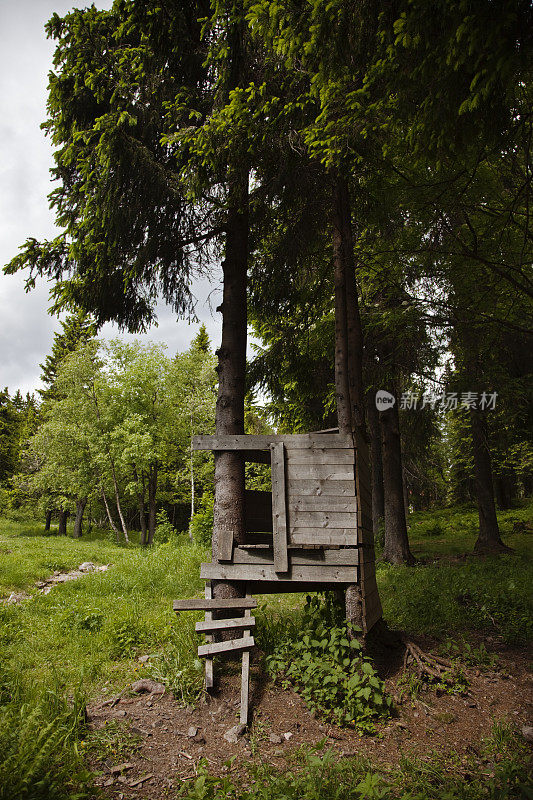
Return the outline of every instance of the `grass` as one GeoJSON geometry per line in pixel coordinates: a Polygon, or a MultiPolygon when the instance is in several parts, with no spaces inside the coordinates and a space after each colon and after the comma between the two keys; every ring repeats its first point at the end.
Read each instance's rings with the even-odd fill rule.
{"type": "MultiPolygon", "coordinates": [[[[42,526],[28,521],[0,519],[0,598],[21,590],[32,596],[18,605],[0,604],[0,648],[3,663],[10,665],[9,673],[0,675],[0,746],[9,756],[11,779],[0,771],[0,800],[67,797],[58,778],[65,763],[71,776],[64,785],[81,791],[86,783],[80,741],[103,750],[115,741],[110,730],[108,742],[90,743],[79,720],[78,707],[95,696],[118,691],[139,675],[149,675],[172,686],[178,699],[191,703],[201,689],[202,671],[195,655],[194,621],[201,615],[172,613],[172,599],[202,594],[199,565],[208,553],[180,537],[145,551],[136,545],[121,548],[97,530],[79,540],[42,534],[42,526]],[[46,597],[36,592],[35,583],[57,570],[69,571],[84,561],[110,565],[108,572],[92,574],[53,588],[46,597]],[[24,772],[26,760],[32,772],[32,788],[21,784],[16,791],[2,787],[24,772]],[[42,730],[49,731],[45,739],[56,743],[52,751],[39,737],[42,730]],[[145,666],[137,660],[142,653],[154,656],[145,666]]],[[[414,634],[429,634],[442,640],[445,648],[458,641],[470,659],[490,661],[491,655],[468,643],[470,634],[497,634],[510,644],[522,644],[532,632],[531,592],[533,535],[512,532],[516,522],[531,520],[531,505],[500,514],[502,533],[515,552],[510,555],[482,558],[471,556],[478,517],[473,509],[449,509],[413,515],[409,521],[412,548],[420,562],[415,568],[391,567],[378,562],[377,577],[388,624],[414,634]]],[[[513,793],[485,794],[474,780],[460,795],[460,776],[434,761],[416,766],[408,762],[385,776],[368,766],[348,765],[346,774],[337,774],[333,766],[305,760],[312,757],[324,762],[324,754],[305,756],[290,775],[268,774],[280,797],[362,797],[356,786],[369,784],[364,797],[448,798],[518,797],[519,769],[510,753],[506,755],[513,793]],[[433,779],[440,789],[424,794],[433,779]],[[342,788],[345,778],[353,794],[342,788]],[[333,792],[327,774],[339,789],[333,792]]],[[[267,653],[272,651],[287,627],[300,628],[304,595],[294,594],[259,598],[257,639],[267,653]]],[[[222,797],[220,784],[206,779],[206,797],[222,797]]],[[[227,797],[268,797],[229,787],[227,797]]],[[[508,749],[509,737],[500,732],[498,748],[508,749]]],[[[498,767],[489,781],[496,787],[498,767]]],[[[255,777],[258,787],[264,778],[255,777]]]]}

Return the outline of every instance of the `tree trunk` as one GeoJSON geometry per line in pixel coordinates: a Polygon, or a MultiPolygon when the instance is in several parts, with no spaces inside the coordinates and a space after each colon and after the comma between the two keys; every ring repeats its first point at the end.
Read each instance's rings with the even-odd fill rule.
{"type": "MultiPolygon", "coordinates": [[[[216,407],[216,434],[244,434],[244,407],[247,330],[247,275],[248,253],[248,173],[243,171],[237,175],[231,174],[229,189],[230,197],[227,221],[226,244],[223,266],[224,283],[222,309],[222,339],[218,355],[218,364],[217,368],[219,383],[216,407]]],[[[232,537],[235,543],[243,543],[245,534],[244,505],[244,493],[245,485],[243,454],[233,451],[219,452],[215,453],[215,486],[213,548],[213,558],[218,558],[220,542],[223,536],[232,537]]],[[[214,597],[235,597],[241,594],[239,587],[227,582],[218,582],[214,588],[214,597]]]]}
{"type": "Polygon", "coordinates": [[[195,491],[194,468],[192,442],[193,428],[193,420],[192,409],[191,411],[190,423],[191,435],[190,462],[190,477],[191,499],[189,533],[189,538],[191,542],[193,541],[192,522],[195,511],[195,491]]]}
{"type": "Polygon", "coordinates": [[[158,470],[156,465],[152,465],[149,472],[148,487],[148,501],[149,505],[148,520],[148,544],[152,545],[154,540],[156,524],[156,517],[157,507],[156,502],[157,488],[158,470]]]}
{"type": "Polygon", "coordinates": [[[69,511],[59,510],[58,514],[59,522],[58,530],[58,534],[66,536],[67,534],[67,522],[69,515],[69,511]]]}
{"type": "Polygon", "coordinates": [[[73,533],[73,538],[81,538],[82,534],[82,524],[85,508],[87,504],[87,498],[76,499],[76,512],[73,533]]]}
{"type": "Polygon", "coordinates": [[[134,468],[133,473],[137,488],[137,504],[141,534],[141,544],[142,546],[146,545],[148,540],[146,519],[145,510],[145,487],[144,472],[141,478],[138,474],[136,468],[134,468]]]}
{"type": "Polygon", "coordinates": [[[479,518],[479,534],[474,547],[474,553],[501,552],[510,550],[502,543],[495,508],[491,461],[488,440],[488,433],[485,412],[472,409],[470,413],[475,473],[475,487],[479,518]]]}
{"type": "Polygon", "coordinates": [[[415,560],[410,550],[407,533],[405,509],[398,406],[396,392],[390,392],[395,394],[396,400],[393,406],[379,413],[382,441],[385,525],[385,541],[383,555],[384,560],[394,564],[414,564],[415,560]]]}
{"type": "Polygon", "coordinates": [[[374,539],[376,539],[381,535],[384,518],[384,502],[383,469],[381,435],[379,417],[379,413],[375,404],[375,393],[371,392],[368,396],[367,411],[367,417],[369,426],[372,482],[372,518],[374,539]]]}
{"type": "Polygon", "coordinates": [[[44,527],[45,532],[46,532],[50,531],[52,516],[52,510],[48,509],[46,512],[45,519],[45,529],[44,527]]]}
{"type": "Polygon", "coordinates": [[[108,520],[112,529],[116,535],[117,545],[119,542],[120,532],[115,524],[111,514],[109,506],[103,485],[101,482],[100,486],[102,498],[105,507],[108,520]]]}
{"type": "MultiPolygon", "coordinates": [[[[333,216],[333,250],[335,293],[335,383],[339,432],[354,436],[354,447],[356,430],[359,436],[365,437],[364,410],[364,396],[362,374],[363,341],[355,278],[355,269],[348,188],[344,179],[337,177],[334,183],[333,216]]],[[[363,613],[361,584],[352,584],[347,588],[345,598],[345,609],[347,622],[354,628],[363,628],[363,613]]]]}

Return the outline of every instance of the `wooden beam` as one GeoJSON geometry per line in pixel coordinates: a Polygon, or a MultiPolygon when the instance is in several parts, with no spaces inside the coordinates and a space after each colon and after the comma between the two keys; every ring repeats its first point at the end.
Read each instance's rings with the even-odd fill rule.
{"type": "Polygon", "coordinates": [[[289,518],[296,512],[313,512],[317,511],[332,512],[345,512],[352,513],[357,512],[357,497],[349,497],[345,498],[327,495],[293,495],[289,495],[288,504],[289,518]]]}
{"type": "MultiPolygon", "coordinates": [[[[248,725],[249,694],[249,684],[250,662],[250,650],[245,650],[242,655],[241,682],[240,722],[241,724],[248,725]]],[[[245,618],[249,622],[251,621],[250,610],[245,610],[245,618]]],[[[250,630],[246,629],[243,634],[245,638],[250,636],[250,630]]]]}
{"type": "Polygon", "coordinates": [[[346,448],[326,448],[314,447],[310,450],[302,449],[287,449],[287,462],[291,464],[302,463],[306,464],[310,463],[319,464],[354,465],[355,461],[355,456],[354,451],[346,448]]]}
{"type": "Polygon", "coordinates": [[[285,471],[284,446],[283,442],[277,442],[271,446],[272,513],[273,533],[274,567],[276,572],[287,572],[288,568],[287,541],[287,521],[285,495],[285,471]]]}
{"type": "Polygon", "coordinates": [[[201,579],[252,581],[266,581],[275,582],[279,581],[304,582],[330,582],[353,583],[357,581],[357,566],[327,565],[320,564],[305,566],[293,565],[290,569],[288,574],[278,574],[273,565],[257,564],[230,564],[226,565],[214,564],[202,564],[200,574],[201,579]]]}
{"type": "Polygon", "coordinates": [[[328,529],[351,528],[356,529],[357,525],[357,512],[329,512],[321,511],[299,512],[297,511],[290,514],[290,528],[291,532],[300,528],[317,528],[328,529]]]}
{"type": "Polygon", "coordinates": [[[234,538],[233,531],[225,529],[219,529],[218,548],[218,561],[223,562],[231,562],[233,552],[234,538]]]}
{"type": "Polygon", "coordinates": [[[355,497],[355,479],[349,480],[340,480],[330,481],[322,479],[289,479],[287,482],[289,503],[293,495],[322,496],[355,497]]]}
{"type": "Polygon", "coordinates": [[[196,632],[201,633],[238,629],[245,629],[255,627],[256,622],[254,617],[248,616],[249,617],[230,618],[232,619],[208,620],[197,622],[195,628],[196,632]]]}
{"type": "Polygon", "coordinates": [[[315,479],[329,481],[350,481],[354,479],[354,466],[349,464],[343,465],[338,465],[326,464],[322,465],[307,463],[294,463],[288,462],[287,467],[287,477],[289,481],[296,480],[304,480],[315,479]]]}
{"type": "Polygon", "coordinates": [[[357,543],[357,532],[353,529],[335,529],[299,528],[290,533],[290,541],[292,545],[299,545],[303,547],[307,545],[320,545],[324,546],[331,545],[337,545],[355,547],[357,543]]]}
{"type": "MultiPolygon", "coordinates": [[[[290,566],[314,566],[322,564],[326,566],[337,565],[358,565],[359,551],[357,547],[334,550],[315,549],[291,551],[290,556],[290,566]]],[[[273,565],[273,549],[263,550],[250,550],[238,547],[234,551],[233,564],[258,564],[273,565]]]]}
{"type": "MultiPolygon", "coordinates": [[[[208,691],[214,688],[214,675],[213,658],[206,658],[205,665],[205,674],[206,690],[208,691]]],[[[211,582],[207,580],[205,587],[205,600],[212,600],[212,589],[211,582]]],[[[213,615],[211,611],[206,611],[204,624],[213,624],[213,615]]],[[[214,642],[214,638],[211,634],[206,637],[206,643],[210,644],[214,642]]]]}
{"type": "Polygon", "coordinates": [[[194,610],[215,611],[229,609],[251,609],[257,607],[257,602],[254,598],[248,597],[243,598],[232,598],[206,599],[196,598],[184,600],[174,600],[173,605],[173,610],[177,612],[183,611],[194,610]]]}
{"type": "Polygon", "coordinates": [[[248,649],[252,648],[255,644],[252,636],[238,639],[225,641],[202,645],[198,647],[198,657],[207,657],[226,652],[231,652],[248,649]]]}
{"type": "Polygon", "coordinates": [[[310,449],[316,446],[320,448],[353,449],[353,442],[351,436],[342,434],[311,434],[281,435],[230,435],[194,436],[192,440],[192,450],[269,450],[271,444],[282,442],[289,449],[310,449]]]}

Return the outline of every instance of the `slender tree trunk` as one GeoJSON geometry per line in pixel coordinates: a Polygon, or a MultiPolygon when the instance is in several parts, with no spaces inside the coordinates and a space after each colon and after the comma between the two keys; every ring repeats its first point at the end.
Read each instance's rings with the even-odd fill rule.
{"type": "Polygon", "coordinates": [[[149,472],[148,487],[148,501],[149,505],[148,522],[148,544],[152,545],[154,540],[156,525],[156,517],[157,507],[156,502],[157,490],[158,470],[156,465],[152,465],[149,472]]]}
{"type": "Polygon", "coordinates": [[[66,536],[67,534],[67,522],[69,515],[69,511],[60,510],[58,514],[59,518],[58,534],[66,536]]]}
{"type": "Polygon", "coordinates": [[[136,497],[137,495],[137,504],[141,533],[141,544],[142,546],[146,545],[148,540],[145,510],[145,487],[144,474],[142,477],[142,481],[137,471],[134,467],[133,473],[137,488],[136,497]]]}
{"type": "Polygon", "coordinates": [[[375,404],[375,393],[371,392],[368,396],[367,411],[367,417],[369,426],[372,482],[372,511],[373,533],[375,538],[379,538],[384,520],[384,502],[383,469],[381,435],[379,417],[379,413],[375,404]]]}
{"type": "Polygon", "coordinates": [[[472,409],[470,413],[475,472],[475,487],[479,518],[479,534],[474,547],[474,553],[501,552],[510,550],[502,543],[495,508],[491,461],[488,440],[488,433],[485,412],[472,409]]]}
{"type": "Polygon", "coordinates": [[[45,532],[46,532],[50,531],[52,516],[52,510],[48,509],[46,512],[45,519],[45,529],[44,527],[45,532]]]}
{"type": "Polygon", "coordinates": [[[191,409],[190,422],[191,437],[190,460],[190,477],[191,501],[189,531],[189,538],[191,542],[193,541],[192,526],[192,522],[195,511],[195,491],[194,468],[192,442],[193,428],[193,415],[191,409]]]}
{"type": "Polygon", "coordinates": [[[81,538],[82,534],[82,524],[84,512],[87,504],[87,498],[76,499],[76,512],[73,533],[73,538],[81,538]]]}
{"type": "Polygon", "coordinates": [[[384,560],[394,564],[414,564],[415,560],[409,548],[405,511],[398,405],[396,401],[393,406],[384,411],[380,411],[380,422],[382,437],[383,478],[384,483],[385,537],[383,556],[384,560]]]}
{"type": "MultiPolygon", "coordinates": [[[[217,368],[219,383],[216,407],[216,434],[244,434],[244,410],[247,325],[248,208],[248,172],[242,171],[230,176],[230,198],[227,222],[226,246],[223,264],[224,283],[222,309],[223,316],[221,345],[218,354],[218,364],[217,368]]],[[[245,478],[243,454],[233,451],[215,452],[215,487],[213,549],[213,557],[218,559],[220,538],[230,531],[235,543],[243,543],[245,534],[244,503],[245,478]]],[[[215,597],[240,596],[239,587],[227,582],[219,582],[214,587],[215,597]]]]}
{"type": "Polygon", "coordinates": [[[103,485],[103,483],[100,483],[101,494],[103,502],[105,507],[108,520],[112,529],[115,533],[117,542],[117,545],[119,542],[120,532],[115,524],[111,514],[109,506],[103,485]]]}

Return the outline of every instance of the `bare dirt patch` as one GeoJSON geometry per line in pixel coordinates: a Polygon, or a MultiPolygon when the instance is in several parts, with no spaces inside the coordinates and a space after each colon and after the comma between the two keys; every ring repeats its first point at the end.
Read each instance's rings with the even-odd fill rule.
{"type": "Polygon", "coordinates": [[[376,763],[396,764],[402,753],[424,758],[431,752],[454,753],[458,756],[480,756],[480,770],[490,776],[491,764],[482,759],[482,739],[489,735],[494,720],[508,720],[520,728],[533,723],[533,689],[527,651],[508,648],[499,652],[498,671],[465,670],[471,686],[464,696],[426,692],[418,700],[399,699],[398,680],[401,674],[402,653],[393,654],[384,673],[388,691],[396,698],[397,717],[379,725],[377,735],[361,737],[356,731],[327,724],[313,716],[297,693],[272,685],[261,671],[257,657],[252,672],[252,721],[247,732],[230,743],[223,735],[238,722],[240,676],[235,672],[221,675],[216,694],[207,697],[195,707],[181,708],[170,693],[121,697],[113,707],[103,699],[87,709],[92,729],[102,728],[111,719],[119,720],[140,738],[140,747],[127,760],[127,769],[113,772],[114,762],[93,760],[91,767],[102,774],[96,779],[107,797],[120,799],[134,797],[149,800],[168,797],[168,791],[195,777],[199,761],[204,758],[212,775],[242,774],[245,762],[268,762],[282,768],[293,751],[304,745],[315,745],[323,740],[341,758],[363,754],[376,763]]]}

